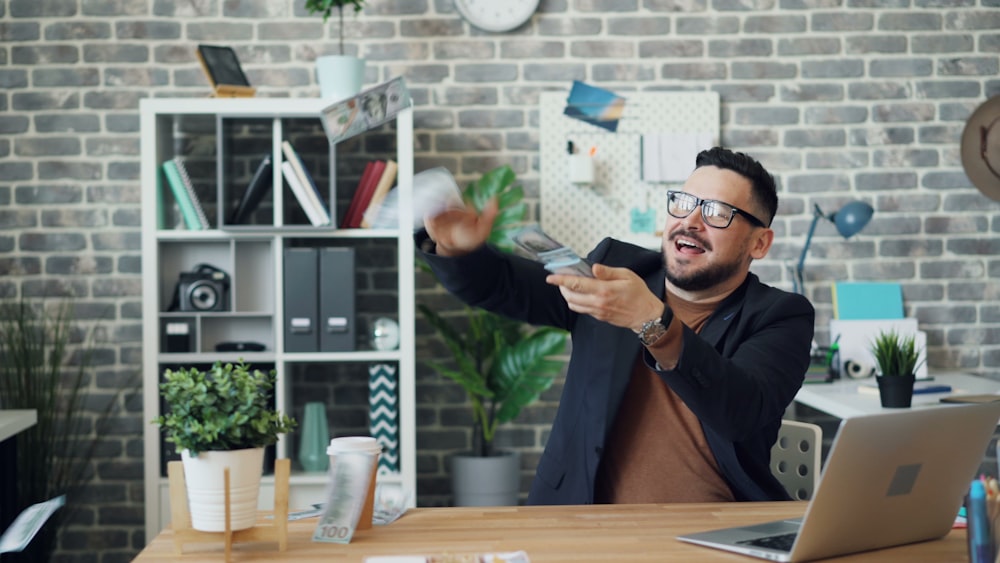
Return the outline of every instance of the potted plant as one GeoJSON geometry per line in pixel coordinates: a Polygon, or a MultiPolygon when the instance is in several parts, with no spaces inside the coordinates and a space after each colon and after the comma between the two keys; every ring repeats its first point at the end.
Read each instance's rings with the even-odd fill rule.
{"type": "MultiPolygon", "coordinates": [[[[498,426],[516,418],[524,407],[530,404],[549,388],[562,368],[562,362],[551,357],[564,351],[568,336],[564,331],[546,327],[537,328],[478,308],[466,307],[462,317],[446,317],[421,304],[419,310],[443,341],[452,356],[453,363],[427,362],[435,371],[457,383],[465,390],[472,408],[474,451],[467,455],[461,454],[452,457],[452,479],[454,503],[460,505],[516,504],[520,486],[520,459],[516,452],[497,452],[493,443],[498,426]]],[[[512,247],[508,233],[520,226],[526,213],[522,188],[515,184],[516,177],[510,166],[503,166],[486,173],[462,192],[466,201],[480,210],[491,197],[498,197],[499,210],[489,241],[508,252],[512,247]]]]}
{"type": "Polygon", "coordinates": [[[339,54],[322,56],[316,58],[317,75],[322,97],[337,100],[348,98],[356,94],[360,91],[364,78],[365,61],[358,57],[344,54],[344,8],[351,5],[356,14],[362,11],[366,0],[305,0],[305,8],[311,14],[321,14],[325,25],[336,7],[338,14],[338,32],[339,54]]]}
{"type": "Polygon", "coordinates": [[[294,420],[276,410],[271,404],[276,378],[276,371],[251,370],[250,366],[242,362],[236,364],[216,362],[209,371],[203,372],[195,367],[165,371],[159,392],[168,410],[154,420],[181,454],[193,527],[202,531],[225,531],[224,468],[230,469],[231,513],[232,531],[252,527],[255,522],[260,479],[263,471],[264,448],[277,442],[278,435],[292,431],[297,424],[294,420]]]}
{"type": "Polygon", "coordinates": [[[907,408],[911,406],[915,377],[915,372],[918,365],[920,353],[913,335],[901,335],[894,330],[890,331],[880,331],[871,344],[871,349],[876,365],[876,379],[878,384],[881,403],[883,407],[900,408],[907,408]]]}

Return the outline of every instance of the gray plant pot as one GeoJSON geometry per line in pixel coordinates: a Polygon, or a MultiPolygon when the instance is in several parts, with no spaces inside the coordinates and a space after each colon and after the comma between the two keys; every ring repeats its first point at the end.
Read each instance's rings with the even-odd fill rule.
{"type": "Polygon", "coordinates": [[[455,506],[510,506],[517,505],[520,488],[520,452],[503,452],[497,455],[489,457],[481,457],[464,454],[456,454],[451,459],[451,469],[453,500],[455,506]]]}

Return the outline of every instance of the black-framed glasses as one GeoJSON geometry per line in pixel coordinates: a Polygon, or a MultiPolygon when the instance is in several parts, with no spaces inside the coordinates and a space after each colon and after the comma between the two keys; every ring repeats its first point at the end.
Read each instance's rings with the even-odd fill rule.
{"type": "Polygon", "coordinates": [[[701,215],[704,222],[711,227],[722,229],[729,227],[734,217],[738,214],[744,217],[754,226],[767,228],[766,224],[755,216],[745,211],[722,201],[702,199],[685,192],[672,190],[667,192],[667,210],[670,215],[677,218],[684,218],[689,216],[697,207],[701,206],[701,215]]]}

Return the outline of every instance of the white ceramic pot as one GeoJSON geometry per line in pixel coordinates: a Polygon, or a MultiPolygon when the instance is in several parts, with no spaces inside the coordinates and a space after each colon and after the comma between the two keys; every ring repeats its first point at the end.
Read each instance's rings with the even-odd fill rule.
{"type": "Polygon", "coordinates": [[[360,91],[364,81],[365,61],[357,57],[346,55],[329,55],[316,58],[317,77],[322,98],[336,101],[354,96],[360,91]]]}
{"type": "Polygon", "coordinates": [[[200,531],[225,532],[225,504],[224,469],[228,466],[230,473],[230,505],[231,531],[252,528],[256,520],[261,476],[263,471],[264,448],[228,451],[207,451],[191,457],[188,450],[182,451],[182,455],[189,507],[193,528],[200,531]]]}

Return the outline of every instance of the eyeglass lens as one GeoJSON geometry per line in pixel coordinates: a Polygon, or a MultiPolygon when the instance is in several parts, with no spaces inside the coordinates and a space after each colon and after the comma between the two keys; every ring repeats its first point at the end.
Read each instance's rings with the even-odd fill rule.
{"type": "MultiPolygon", "coordinates": [[[[711,200],[701,200],[702,218],[708,225],[719,228],[724,228],[729,226],[735,213],[734,208],[722,202],[711,200]]],[[[691,214],[698,205],[699,198],[683,192],[669,192],[668,197],[668,212],[678,218],[684,218],[691,214]]]]}

